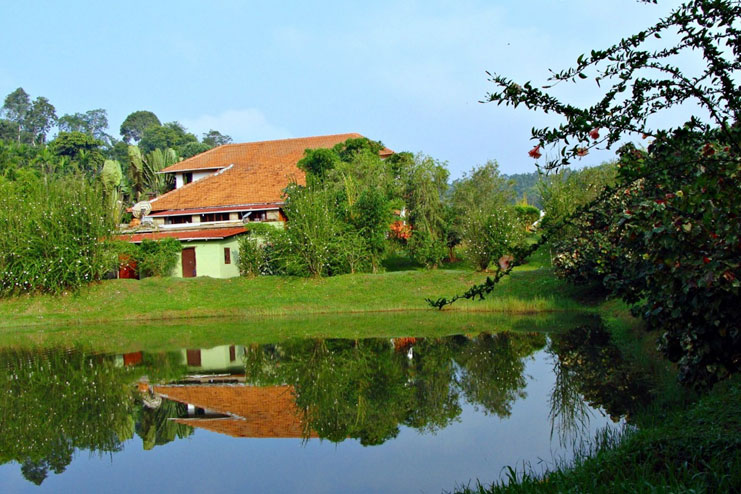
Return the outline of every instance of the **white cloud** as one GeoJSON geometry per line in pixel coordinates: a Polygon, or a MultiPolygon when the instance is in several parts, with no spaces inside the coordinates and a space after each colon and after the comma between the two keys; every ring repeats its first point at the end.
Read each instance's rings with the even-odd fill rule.
{"type": "Polygon", "coordinates": [[[279,139],[292,137],[291,133],[285,128],[272,124],[260,110],[253,108],[228,110],[216,115],[203,115],[190,119],[182,119],[181,123],[190,131],[200,136],[212,129],[232,137],[234,142],[246,142],[279,139]]]}

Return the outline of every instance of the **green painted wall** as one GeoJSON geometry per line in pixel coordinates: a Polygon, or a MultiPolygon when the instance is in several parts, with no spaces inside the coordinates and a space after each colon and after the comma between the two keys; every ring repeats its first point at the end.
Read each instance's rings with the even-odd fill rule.
{"type": "MultiPolygon", "coordinates": [[[[239,276],[239,272],[237,264],[238,254],[238,235],[227,239],[221,240],[191,241],[182,242],[183,249],[191,247],[195,247],[196,260],[196,272],[197,276],[207,276],[215,278],[227,278],[239,276]],[[224,251],[225,247],[231,249],[231,264],[225,264],[224,251]]],[[[182,255],[180,255],[177,264],[172,272],[172,276],[177,277],[182,277],[182,255]]]]}
{"type": "MultiPolygon", "coordinates": [[[[209,371],[213,372],[217,371],[226,372],[239,372],[244,373],[244,363],[245,347],[241,345],[235,345],[235,360],[231,360],[229,344],[208,349],[200,349],[201,367],[189,366],[189,370],[209,371]]],[[[181,363],[187,363],[187,350],[183,349],[181,352],[181,363]]]]}

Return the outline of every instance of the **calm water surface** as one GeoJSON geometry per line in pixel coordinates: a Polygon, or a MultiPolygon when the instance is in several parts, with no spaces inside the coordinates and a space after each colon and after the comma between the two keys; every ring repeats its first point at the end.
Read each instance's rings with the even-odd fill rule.
{"type": "Polygon", "coordinates": [[[291,340],[270,344],[235,344],[210,347],[103,354],[92,348],[0,348],[0,401],[0,492],[197,492],[441,492],[462,484],[489,483],[502,477],[504,467],[528,465],[537,471],[572,456],[574,442],[591,439],[600,427],[619,427],[620,419],[646,396],[646,385],[624,367],[620,354],[597,323],[555,333],[529,332],[467,334],[430,338],[327,339],[291,340]]]}

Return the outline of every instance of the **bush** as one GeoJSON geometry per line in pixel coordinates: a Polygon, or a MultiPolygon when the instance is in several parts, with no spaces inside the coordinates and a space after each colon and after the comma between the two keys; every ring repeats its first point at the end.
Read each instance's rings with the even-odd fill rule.
{"type": "Polygon", "coordinates": [[[413,259],[429,268],[437,267],[447,255],[447,248],[446,244],[436,239],[425,229],[413,230],[410,238],[408,244],[413,259]]]}
{"type": "Polygon", "coordinates": [[[140,278],[149,277],[165,277],[170,276],[178,261],[178,255],[182,250],[182,245],[178,240],[171,238],[166,238],[158,241],[143,240],[138,249],[136,255],[137,267],[140,278]]]}
{"type": "Polygon", "coordinates": [[[281,233],[272,226],[261,224],[251,225],[248,235],[242,235],[239,239],[239,253],[237,264],[241,276],[251,277],[263,275],[272,275],[277,274],[280,270],[276,260],[274,245],[276,236],[281,233]]]}
{"type": "Polygon", "coordinates": [[[513,208],[508,206],[493,210],[487,214],[482,211],[470,211],[463,223],[463,236],[466,255],[479,270],[486,270],[491,263],[499,259],[506,254],[511,254],[516,247],[520,246],[524,240],[525,230],[519,221],[513,208]]]}
{"type": "Polygon", "coordinates": [[[523,225],[525,229],[529,230],[532,225],[540,218],[540,211],[537,207],[526,204],[517,204],[514,209],[516,216],[519,222],[523,225]]]}
{"type": "Polygon", "coordinates": [[[25,174],[17,181],[0,181],[0,289],[0,295],[7,295],[34,292],[60,293],[65,290],[75,290],[92,281],[101,279],[104,274],[115,267],[115,258],[106,242],[112,231],[113,225],[105,208],[101,187],[79,176],[59,178],[47,177],[42,180],[30,174],[25,174]]]}

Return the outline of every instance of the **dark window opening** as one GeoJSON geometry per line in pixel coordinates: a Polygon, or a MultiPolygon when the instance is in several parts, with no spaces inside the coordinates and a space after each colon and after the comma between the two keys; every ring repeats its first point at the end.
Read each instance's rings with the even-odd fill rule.
{"type": "Polygon", "coordinates": [[[200,215],[200,220],[202,223],[204,222],[229,221],[229,213],[209,213],[200,215]]]}
{"type": "Polygon", "coordinates": [[[253,211],[249,216],[249,221],[260,222],[265,221],[266,219],[266,211],[253,211]]]}
{"type": "Polygon", "coordinates": [[[175,216],[167,217],[165,219],[165,224],[182,224],[191,223],[192,221],[192,216],[188,215],[183,215],[179,216],[175,216]]]}
{"type": "Polygon", "coordinates": [[[230,248],[224,248],[224,260],[225,264],[231,264],[231,252],[230,248]]]}
{"type": "Polygon", "coordinates": [[[189,184],[189,183],[193,182],[193,176],[192,172],[185,172],[187,173],[183,173],[183,185],[189,184]]]}

